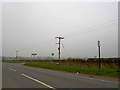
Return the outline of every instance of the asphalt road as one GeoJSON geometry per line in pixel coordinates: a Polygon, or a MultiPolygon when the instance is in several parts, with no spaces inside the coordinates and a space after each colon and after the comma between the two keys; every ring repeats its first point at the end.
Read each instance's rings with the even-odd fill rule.
{"type": "Polygon", "coordinates": [[[2,88],[49,88],[53,89],[60,88],[118,88],[118,83],[114,81],[110,81],[101,79],[97,79],[83,76],[75,74],[63,72],[50,70],[44,69],[35,68],[24,66],[20,64],[3,63],[2,68],[2,88]]]}

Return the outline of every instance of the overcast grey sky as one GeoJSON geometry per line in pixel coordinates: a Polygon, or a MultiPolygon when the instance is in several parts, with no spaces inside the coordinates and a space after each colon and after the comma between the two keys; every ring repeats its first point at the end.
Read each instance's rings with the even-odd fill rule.
{"type": "Polygon", "coordinates": [[[51,56],[51,53],[55,53],[55,57],[57,57],[58,53],[57,47],[59,46],[55,44],[59,41],[54,37],[57,36],[63,36],[65,39],[61,41],[63,43],[64,47],[61,44],[61,53],[62,57],[91,57],[98,56],[97,43],[98,40],[102,41],[101,42],[101,57],[117,57],[118,55],[118,3],[116,2],[5,2],[3,3],[2,4],[2,35],[3,55],[8,56],[15,56],[16,50],[18,50],[20,56],[30,56],[32,52],[38,53],[38,56],[51,56]]]}

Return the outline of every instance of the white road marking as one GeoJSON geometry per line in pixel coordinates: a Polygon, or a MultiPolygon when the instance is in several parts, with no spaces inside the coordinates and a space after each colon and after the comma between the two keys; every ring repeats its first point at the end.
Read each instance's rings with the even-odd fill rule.
{"type": "MultiPolygon", "coordinates": [[[[93,78],[86,77],[84,76],[80,76],[80,77],[88,79],[96,80],[105,82],[114,83],[119,83],[117,82],[116,82],[105,80],[93,78]]],[[[66,75],[72,76],[75,77],[77,76],[69,74],[63,73],[66,75]]]]}
{"type": "Polygon", "coordinates": [[[10,70],[15,71],[17,70],[10,68],[9,67],[10,70]]]}
{"type": "Polygon", "coordinates": [[[45,83],[38,80],[29,76],[25,74],[21,73],[21,75],[34,81],[43,85],[47,87],[55,90],[55,88],[47,84],[45,84],[45,83]]]}

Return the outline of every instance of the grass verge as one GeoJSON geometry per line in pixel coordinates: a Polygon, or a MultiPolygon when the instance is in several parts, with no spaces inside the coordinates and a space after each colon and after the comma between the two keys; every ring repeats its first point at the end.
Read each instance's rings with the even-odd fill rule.
{"type": "Polygon", "coordinates": [[[102,67],[99,71],[98,67],[92,67],[85,65],[80,66],[76,65],[71,65],[57,64],[55,62],[53,63],[46,61],[42,62],[44,61],[40,62],[36,62],[32,61],[33,62],[26,62],[25,65],[34,67],[43,68],[55,70],[57,70],[69,72],[75,73],[78,72],[84,74],[90,74],[91,76],[91,74],[95,75],[108,76],[114,77],[118,77],[118,75],[120,74],[120,70],[119,72],[118,68],[108,67],[104,67],[106,66],[102,67]]]}

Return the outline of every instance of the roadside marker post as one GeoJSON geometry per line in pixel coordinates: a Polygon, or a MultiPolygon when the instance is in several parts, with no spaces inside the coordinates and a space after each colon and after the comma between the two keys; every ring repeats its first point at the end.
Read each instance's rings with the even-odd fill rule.
{"type": "Polygon", "coordinates": [[[100,46],[100,41],[98,41],[98,47],[99,59],[99,70],[101,68],[101,64],[100,57],[100,48],[101,44],[100,46]]]}

